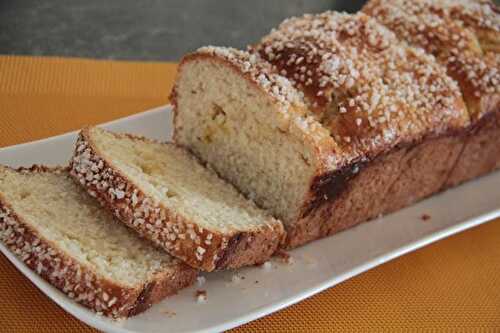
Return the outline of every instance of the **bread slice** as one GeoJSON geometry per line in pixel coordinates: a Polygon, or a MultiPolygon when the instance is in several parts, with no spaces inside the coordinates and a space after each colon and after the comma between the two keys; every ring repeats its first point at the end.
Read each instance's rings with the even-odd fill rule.
{"type": "Polygon", "coordinates": [[[277,248],[283,237],[284,231],[282,224],[259,209],[211,171],[202,166],[189,152],[172,144],[159,143],[147,139],[124,134],[117,134],[95,127],[91,127],[81,130],[71,164],[71,174],[122,221],[145,237],[193,267],[208,271],[226,268],[232,268],[261,263],[267,260],[277,248]]]}
{"type": "Polygon", "coordinates": [[[435,56],[438,61],[446,67],[448,74],[458,82],[471,119],[471,125],[463,134],[464,146],[456,163],[445,185],[447,187],[454,186],[492,171],[500,166],[500,73],[500,11],[492,1],[484,0],[371,0],[364,6],[363,11],[394,31],[398,37],[424,49],[435,56]]]}
{"type": "Polygon", "coordinates": [[[115,318],[132,316],[147,309],[154,303],[193,283],[197,275],[197,271],[157,249],[120,224],[78,185],[73,180],[66,169],[52,169],[36,166],[29,169],[14,170],[0,165],[0,240],[32,269],[53,285],[81,304],[99,313],[115,318]]]}
{"type": "Polygon", "coordinates": [[[171,98],[174,108],[174,141],[187,148],[263,207],[268,209],[284,222],[287,230],[286,247],[294,247],[400,208],[430,195],[440,190],[463,147],[462,130],[469,125],[470,120],[457,85],[433,57],[398,40],[393,32],[363,13],[353,15],[327,12],[287,20],[247,52],[224,48],[206,47],[184,57],[179,67],[178,76],[171,98]]]}

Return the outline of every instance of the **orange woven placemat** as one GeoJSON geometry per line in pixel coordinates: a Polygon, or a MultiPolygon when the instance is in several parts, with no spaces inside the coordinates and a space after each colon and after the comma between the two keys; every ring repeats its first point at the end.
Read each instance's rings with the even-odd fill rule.
{"type": "MultiPolygon", "coordinates": [[[[289,308],[238,328],[242,332],[292,332],[344,330],[348,331],[411,330],[466,331],[475,330],[500,331],[500,219],[442,241],[383,265],[289,308]]],[[[175,73],[175,64],[101,61],[77,59],[14,57],[0,57],[0,147],[47,137],[76,129],[85,124],[94,124],[125,116],[167,103],[167,98],[175,73]]],[[[6,258],[0,255],[0,332],[93,332],[93,330],[64,312],[41,293],[8,262],[6,258]]]]}

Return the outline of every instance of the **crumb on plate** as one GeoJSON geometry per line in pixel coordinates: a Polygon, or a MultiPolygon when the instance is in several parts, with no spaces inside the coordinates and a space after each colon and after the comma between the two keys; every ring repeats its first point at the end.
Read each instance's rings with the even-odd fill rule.
{"type": "Polygon", "coordinates": [[[294,261],[290,254],[280,249],[281,250],[279,250],[275,252],[275,256],[280,262],[288,264],[292,264],[294,261]]]}
{"type": "Polygon", "coordinates": [[[196,299],[198,303],[205,303],[207,300],[207,294],[206,290],[197,290],[195,296],[196,294],[196,299]]]}
{"type": "Polygon", "coordinates": [[[266,270],[270,270],[272,267],[272,265],[270,261],[268,261],[264,262],[261,266],[262,268],[266,270]]]}
{"type": "Polygon", "coordinates": [[[169,309],[164,309],[159,312],[166,315],[169,317],[174,317],[176,314],[176,312],[168,310],[169,309]]]}

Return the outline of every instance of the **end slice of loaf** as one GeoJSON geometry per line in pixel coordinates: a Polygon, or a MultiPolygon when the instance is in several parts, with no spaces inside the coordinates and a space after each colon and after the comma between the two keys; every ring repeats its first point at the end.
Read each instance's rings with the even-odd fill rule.
{"type": "Polygon", "coordinates": [[[173,144],[161,143],[125,134],[117,134],[92,126],[81,131],[71,163],[71,174],[122,221],[141,235],[193,267],[208,271],[226,268],[235,268],[264,262],[274,253],[284,236],[284,229],[281,222],[268,215],[242,196],[230,185],[222,180],[212,171],[204,167],[187,151],[173,144]]]}
{"type": "Polygon", "coordinates": [[[157,249],[120,224],[90,196],[73,181],[67,170],[38,167],[15,170],[0,165],[0,240],[32,269],[56,287],[81,304],[97,312],[114,318],[127,317],[140,313],[165,297],[194,282],[197,275],[197,271],[157,249]]]}

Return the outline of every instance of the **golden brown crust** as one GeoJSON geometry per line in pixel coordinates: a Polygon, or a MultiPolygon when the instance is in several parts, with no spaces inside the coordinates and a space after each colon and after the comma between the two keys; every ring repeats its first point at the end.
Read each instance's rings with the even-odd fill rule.
{"type": "Polygon", "coordinates": [[[275,253],[279,245],[283,242],[285,235],[284,227],[280,224],[276,224],[263,232],[247,232],[241,233],[233,237],[228,243],[228,245],[223,254],[219,256],[216,266],[220,269],[232,269],[248,265],[248,263],[257,264],[261,264],[268,260],[275,253]]]}
{"type": "Polygon", "coordinates": [[[484,6],[477,6],[475,1],[425,0],[420,1],[404,0],[371,0],[365,6],[362,10],[395,32],[398,37],[422,48],[436,56],[437,60],[447,67],[448,74],[458,82],[465,100],[472,122],[478,121],[481,117],[500,108],[500,62],[499,55],[482,48],[477,32],[486,29],[496,36],[497,43],[500,38],[500,15],[492,10],[487,11],[482,9],[493,5],[485,2],[484,6]]]}
{"type": "Polygon", "coordinates": [[[287,238],[284,247],[290,249],[304,244],[316,239],[321,238],[353,226],[357,224],[378,216],[381,212],[388,188],[392,185],[399,174],[401,161],[407,150],[403,148],[384,156],[379,157],[368,163],[359,163],[352,166],[347,173],[341,177],[327,177],[323,178],[324,183],[316,182],[316,186],[324,187],[326,192],[332,188],[332,184],[341,183],[341,188],[335,193],[323,193],[322,201],[305,210],[305,214],[287,229],[287,238]]]}
{"type": "Polygon", "coordinates": [[[491,1],[475,0],[423,0],[419,1],[403,0],[370,0],[362,10],[394,31],[399,37],[423,48],[435,56],[437,60],[447,67],[448,74],[459,83],[471,120],[471,126],[463,131],[464,146],[447,182],[447,187],[453,186],[485,174],[495,169],[500,162],[498,143],[500,134],[494,119],[499,117],[500,107],[500,56],[498,49],[500,38],[500,11],[491,1]]]}
{"type": "Polygon", "coordinates": [[[500,51],[500,9],[490,0],[438,0],[433,5],[433,11],[439,13],[441,16],[446,15],[459,22],[468,29],[472,30],[477,37],[484,51],[491,51],[496,52],[500,51]]]}
{"type": "Polygon", "coordinates": [[[330,130],[332,136],[344,151],[370,158],[389,151],[398,145],[419,142],[424,137],[437,136],[458,130],[468,125],[469,119],[457,85],[433,59],[420,50],[408,46],[398,40],[394,34],[373,19],[361,13],[353,15],[327,12],[317,15],[308,15],[287,20],[255,46],[255,50],[264,58],[269,61],[305,95],[309,106],[323,125],[330,130]]]}
{"type": "Polygon", "coordinates": [[[174,295],[180,290],[193,284],[198,275],[198,271],[184,264],[180,264],[181,269],[176,272],[158,272],[154,277],[154,279],[147,284],[143,285],[130,310],[128,311],[127,316],[132,316],[140,313],[150,308],[154,304],[159,302],[167,296],[174,295]]]}
{"type": "MultiPolygon", "coordinates": [[[[176,268],[170,266],[168,271],[160,271],[145,285],[139,285],[133,288],[122,285],[101,276],[58,248],[55,244],[41,236],[37,231],[16,214],[0,193],[0,240],[30,268],[50,283],[74,300],[96,312],[114,318],[128,317],[139,313],[147,309],[153,304],[159,302],[165,297],[173,294],[180,289],[193,283],[197,275],[197,271],[179,262],[176,268]]],[[[63,172],[64,168],[50,168],[42,166],[34,166],[30,168],[20,168],[19,172],[63,172]]]]}
{"type": "Polygon", "coordinates": [[[290,249],[349,228],[361,223],[395,211],[412,204],[442,190],[444,185],[448,178],[448,174],[463,148],[463,135],[453,135],[425,140],[416,145],[399,148],[368,162],[354,164],[342,174],[335,173],[316,180],[314,187],[318,188],[312,196],[320,201],[310,201],[304,210],[303,216],[287,229],[287,237],[284,247],[290,249]]]}
{"type": "Polygon", "coordinates": [[[408,206],[441,191],[448,178],[462,151],[464,144],[464,138],[462,134],[456,135],[445,136],[438,138],[426,140],[414,147],[408,149],[401,162],[400,168],[400,174],[389,189],[387,193],[383,204],[380,209],[381,214],[385,215],[408,206]]]}
{"type": "MultiPolygon", "coordinates": [[[[227,235],[198,226],[194,222],[156,202],[141,190],[129,179],[113,166],[112,162],[105,159],[95,146],[89,133],[90,128],[85,128],[80,132],[73,157],[70,164],[71,174],[94,197],[104,206],[108,208],[118,219],[158,246],[195,268],[210,271],[228,268],[235,268],[262,262],[268,259],[276,249],[281,241],[284,231],[281,222],[274,220],[268,225],[257,228],[253,231],[246,233],[233,233],[227,235]],[[251,247],[245,246],[247,238],[254,239],[251,247]]],[[[133,138],[143,140],[147,139],[133,136],[133,138]]]]}
{"type": "Polygon", "coordinates": [[[499,112],[490,113],[489,115],[484,117],[468,132],[464,136],[465,144],[458,161],[450,173],[445,186],[447,188],[456,186],[464,182],[487,174],[499,168],[500,168],[500,109],[499,112]]]}

